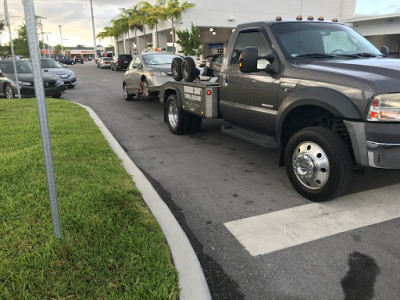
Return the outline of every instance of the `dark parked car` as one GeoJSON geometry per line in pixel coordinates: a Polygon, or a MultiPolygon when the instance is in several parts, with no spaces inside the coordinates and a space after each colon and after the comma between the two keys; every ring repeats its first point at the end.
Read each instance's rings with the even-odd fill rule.
{"type": "MultiPolygon", "coordinates": [[[[10,99],[15,97],[18,93],[13,63],[12,61],[0,60],[0,95],[10,99]]],[[[32,64],[28,61],[20,61],[22,60],[16,62],[16,68],[17,70],[21,96],[26,97],[35,97],[35,93],[32,69],[32,64]]],[[[65,90],[64,84],[60,77],[49,72],[43,74],[43,79],[46,96],[51,96],[55,98],[59,98],[65,90]]]]}
{"type": "Polygon", "coordinates": [[[84,63],[84,59],[79,55],[78,55],[74,57],[74,61],[76,64],[79,63],[83,64],[84,63]]]}
{"type": "Polygon", "coordinates": [[[74,59],[71,58],[67,56],[61,55],[55,55],[54,57],[53,55],[53,59],[60,63],[65,63],[63,64],[71,65],[75,64],[75,63],[74,59]]]}
{"type": "Polygon", "coordinates": [[[112,58],[111,63],[111,70],[113,70],[117,71],[120,69],[127,69],[128,66],[132,59],[132,56],[129,54],[119,54],[121,55],[116,55],[112,58]]]}
{"type": "Polygon", "coordinates": [[[66,66],[62,67],[59,63],[52,59],[44,58],[45,59],[41,59],[41,66],[43,71],[46,72],[52,73],[59,76],[63,81],[65,86],[70,88],[74,88],[77,83],[75,73],[71,70],[67,69],[66,66]]]}
{"type": "Polygon", "coordinates": [[[166,82],[174,80],[172,76],[171,67],[172,60],[175,58],[181,58],[181,56],[173,54],[160,52],[151,52],[147,53],[143,53],[134,57],[127,69],[124,75],[123,87],[125,100],[130,100],[135,95],[147,98],[158,94],[161,85],[166,82]]]}

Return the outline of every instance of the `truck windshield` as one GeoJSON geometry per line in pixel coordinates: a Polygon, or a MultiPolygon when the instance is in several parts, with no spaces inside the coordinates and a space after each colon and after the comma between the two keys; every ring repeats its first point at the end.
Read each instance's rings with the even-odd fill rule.
{"type": "Polygon", "coordinates": [[[314,58],[318,59],[322,58],[349,57],[353,58],[362,57],[371,57],[382,56],[382,54],[367,40],[355,31],[349,27],[341,24],[333,23],[312,22],[306,23],[295,22],[291,23],[278,23],[272,24],[271,28],[279,43],[288,56],[294,59],[309,58],[314,58]]]}

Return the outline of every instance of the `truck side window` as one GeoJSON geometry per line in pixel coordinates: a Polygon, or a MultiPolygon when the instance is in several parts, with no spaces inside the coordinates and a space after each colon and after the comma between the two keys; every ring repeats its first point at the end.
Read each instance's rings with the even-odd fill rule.
{"type": "Polygon", "coordinates": [[[239,64],[239,58],[241,53],[243,49],[250,46],[257,47],[258,49],[259,56],[266,56],[272,53],[272,50],[264,36],[261,32],[257,31],[247,31],[245,32],[239,32],[237,40],[234,49],[232,53],[231,61],[231,65],[239,64]]]}

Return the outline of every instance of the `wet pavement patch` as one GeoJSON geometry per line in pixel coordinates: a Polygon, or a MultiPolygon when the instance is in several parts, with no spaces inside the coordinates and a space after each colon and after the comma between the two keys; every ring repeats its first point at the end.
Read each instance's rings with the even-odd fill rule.
{"type": "Polygon", "coordinates": [[[380,269],[373,258],[358,252],[354,252],[349,255],[348,262],[349,269],[345,277],[341,280],[341,284],[343,291],[345,295],[345,300],[371,300],[374,296],[374,288],[377,278],[380,273],[380,269]]]}

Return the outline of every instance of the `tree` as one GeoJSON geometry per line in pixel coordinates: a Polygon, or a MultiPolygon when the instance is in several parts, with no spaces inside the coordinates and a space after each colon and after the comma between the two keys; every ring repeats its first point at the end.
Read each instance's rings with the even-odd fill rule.
{"type": "Polygon", "coordinates": [[[145,27],[148,23],[148,14],[145,9],[141,6],[142,4],[142,2],[140,2],[138,6],[134,7],[135,10],[130,19],[129,25],[130,24],[140,24],[138,25],[142,28],[141,30],[143,31],[145,44],[145,48],[147,48],[146,32],[145,27]]]}
{"type": "Polygon", "coordinates": [[[188,29],[180,31],[179,29],[176,33],[177,33],[178,38],[177,43],[178,44],[182,47],[182,51],[185,56],[200,56],[202,53],[202,49],[201,47],[202,43],[200,39],[200,29],[192,24],[191,27],[191,31],[187,30],[188,29]]]}
{"type": "MultiPolygon", "coordinates": [[[[189,3],[186,1],[182,3],[182,6],[179,2],[179,0],[169,0],[167,4],[167,6],[165,10],[166,15],[166,19],[170,19],[172,27],[172,32],[173,50],[175,54],[175,39],[176,41],[175,33],[175,29],[174,22],[181,16],[182,12],[183,12],[187,9],[195,7],[195,4],[191,3],[189,3]]],[[[161,0],[160,3],[165,3],[165,2],[161,0]]]]}
{"type": "MultiPolygon", "coordinates": [[[[112,21],[113,25],[112,27],[104,27],[104,31],[97,34],[97,37],[101,39],[107,37],[115,38],[117,39],[120,34],[121,34],[119,26],[120,24],[115,21],[112,21]]],[[[117,44],[117,52],[119,52],[118,45],[118,41],[117,44]]]]}
{"type": "Polygon", "coordinates": [[[143,26],[137,21],[135,17],[139,12],[139,5],[135,5],[132,9],[128,10],[129,19],[128,20],[128,26],[129,24],[130,28],[133,28],[135,33],[135,42],[136,54],[138,51],[137,46],[138,48],[138,41],[137,32],[138,28],[141,32],[143,30],[143,26]]]}
{"type": "MultiPolygon", "coordinates": [[[[130,34],[129,34],[131,26],[129,24],[130,15],[130,11],[123,8],[121,9],[123,14],[121,18],[119,19],[121,23],[121,27],[124,32],[127,31],[128,37],[128,42],[130,39],[130,34]]],[[[131,44],[129,41],[129,54],[133,55],[132,54],[131,48],[131,44]]]]}
{"type": "Polygon", "coordinates": [[[27,31],[26,26],[25,24],[20,26],[17,32],[17,38],[13,39],[13,43],[14,49],[15,54],[21,55],[25,57],[29,57],[30,55],[28,46],[27,31]]]}
{"type": "MultiPolygon", "coordinates": [[[[17,32],[17,38],[13,40],[14,50],[15,54],[21,55],[25,57],[30,57],[30,54],[28,45],[28,41],[26,24],[22,24],[19,28],[17,32]]],[[[39,48],[38,50],[43,48],[43,42],[39,41],[39,48]]]]}
{"type": "Polygon", "coordinates": [[[62,50],[63,46],[62,48],[61,44],[57,44],[54,48],[54,54],[60,54],[62,50]]]}
{"type": "Polygon", "coordinates": [[[158,26],[158,23],[163,20],[167,20],[167,16],[165,8],[162,6],[162,2],[158,1],[156,5],[154,6],[147,2],[142,2],[142,8],[145,12],[147,16],[147,20],[146,23],[151,30],[156,29],[156,48],[159,48],[158,26]]]}

